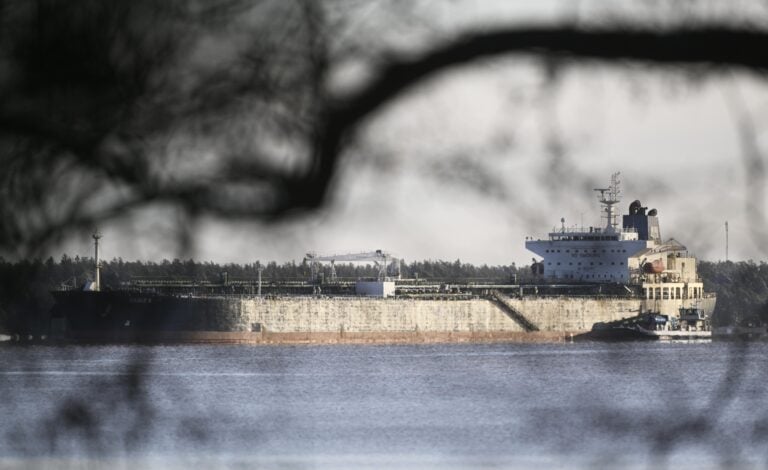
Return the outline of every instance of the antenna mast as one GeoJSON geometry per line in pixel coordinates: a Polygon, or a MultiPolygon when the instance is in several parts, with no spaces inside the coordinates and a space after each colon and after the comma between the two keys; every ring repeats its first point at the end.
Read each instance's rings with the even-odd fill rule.
{"type": "Polygon", "coordinates": [[[725,260],[727,263],[728,259],[729,237],[728,231],[729,227],[728,226],[728,221],[725,221],[725,242],[726,240],[725,249],[725,260]]]}
{"type": "Polygon", "coordinates": [[[602,218],[606,218],[606,232],[617,232],[618,230],[617,214],[614,206],[620,201],[620,172],[617,172],[612,174],[610,184],[608,188],[596,188],[593,190],[599,192],[598,199],[603,206],[602,210],[603,214],[602,218]]]}
{"type": "Polygon", "coordinates": [[[94,240],[95,256],[95,276],[94,280],[93,291],[100,291],[100,272],[101,264],[99,258],[99,239],[103,237],[96,228],[91,236],[94,240]]]}

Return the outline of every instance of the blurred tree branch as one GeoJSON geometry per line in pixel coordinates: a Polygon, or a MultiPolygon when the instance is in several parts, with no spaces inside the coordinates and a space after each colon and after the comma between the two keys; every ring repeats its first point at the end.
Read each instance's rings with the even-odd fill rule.
{"type": "Polygon", "coordinates": [[[340,156],[366,118],[427,77],[480,59],[509,54],[541,58],[546,68],[592,61],[623,65],[631,61],[710,73],[737,68],[762,75],[768,63],[762,51],[768,44],[768,32],[729,25],[656,29],[624,27],[582,28],[557,25],[540,27],[515,26],[495,31],[470,32],[417,52],[372,58],[371,75],[355,90],[331,91],[331,75],[345,53],[331,38],[340,26],[328,20],[323,4],[309,1],[283,2],[250,2],[224,1],[209,5],[145,0],[115,7],[97,2],[71,3],[52,0],[41,0],[24,4],[2,3],[0,22],[0,118],[0,161],[7,170],[0,177],[0,215],[5,221],[0,237],[2,251],[39,248],[68,230],[83,227],[159,201],[174,204],[193,216],[206,213],[232,218],[276,218],[318,208],[326,202],[340,156]]]}

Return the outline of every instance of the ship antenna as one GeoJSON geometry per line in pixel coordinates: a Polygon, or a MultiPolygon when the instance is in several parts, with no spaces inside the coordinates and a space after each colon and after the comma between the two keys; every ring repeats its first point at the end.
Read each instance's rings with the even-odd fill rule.
{"type": "Polygon", "coordinates": [[[95,277],[93,289],[95,291],[100,291],[100,272],[101,264],[99,258],[99,239],[102,238],[102,234],[96,228],[91,236],[94,240],[95,258],[95,277]]]}
{"type": "Polygon", "coordinates": [[[620,201],[620,172],[612,174],[610,184],[608,188],[595,188],[594,190],[599,192],[598,199],[602,206],[603,217],[606,219],[606,231],[611,232],[616,232],[618,227],[616,210],[614,206],[620,201]]]}
{"type": "Polygon", "coordinates": [[[259,263],[261,262],[257,261],[256,266],[257,266],[258,280],[258,287],[257,294],[260,299],[262,295],[262,273],[264,269],[264,267],[259,263]]]}

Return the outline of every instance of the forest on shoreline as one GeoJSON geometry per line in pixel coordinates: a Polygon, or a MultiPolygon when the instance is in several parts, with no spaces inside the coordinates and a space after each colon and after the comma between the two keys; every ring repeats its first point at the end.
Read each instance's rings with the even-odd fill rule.
{"type": "MultiPolygon", "coordinates": [[[[10,262],[0,257],[0,332],[15,334],[39,334],[47,329],[48,314],[54,302],[49,292],[67,286],[81,286],[94,277],[94,258],[64,255],[58,262],[52,258],[10,262]]],[[[256,280],[261,269],[263,282],[296,281],[310,280],[311,268],[307,261],[263,264],[258,262],[243,264],[230,263],[224,264],[175,259],[158,262],[126,261],[117,258],[102,262],[101,281],[104,288],[118,288],[124,283],[138,279],[183,279],[217,283],[225,272],[229,280],[256,280]]],[[[713,323],[720,325],[752,325],[768,323],[768,263],[749,261],[736,262],[699,262],[699,274],[705,285],[705,291],[717,293],[718,298],[713,323]]],[[[475,265],[456,261],[429,260],[401,263],[401,273],[404,278],[438,282],[480,282],[491,281],[501,283],[524,282],[531,279],[530,267],[511,265],[475,265]]],[[[377,277],[378,269],[372,264],[340,264],[335,265],[336,276],[342,280],[377,277]]],[[[320,270],[329,279],[330,267],[326,265],[320,270]]]]}

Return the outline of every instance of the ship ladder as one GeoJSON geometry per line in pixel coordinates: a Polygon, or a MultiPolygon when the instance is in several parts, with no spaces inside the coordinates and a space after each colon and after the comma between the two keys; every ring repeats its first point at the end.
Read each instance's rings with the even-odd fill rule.
{"type": "Polygon", "coordinates": [[[539,328],[529,320],[521,313],[516,309],[509,305],[502,294],[496,290],[490,290],[488,298],[510,317],[512,319],[516,322],[527,332],[539,331],[539,328]]]}

